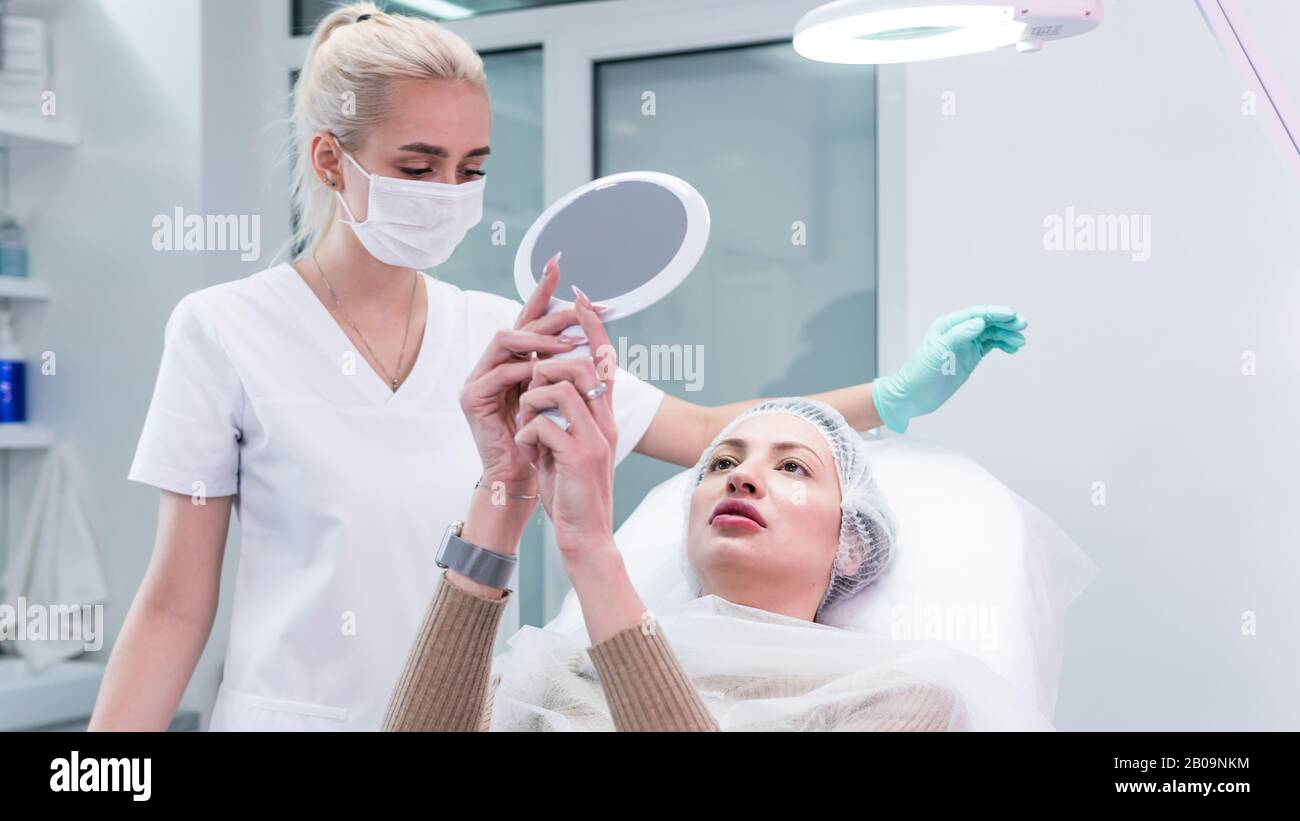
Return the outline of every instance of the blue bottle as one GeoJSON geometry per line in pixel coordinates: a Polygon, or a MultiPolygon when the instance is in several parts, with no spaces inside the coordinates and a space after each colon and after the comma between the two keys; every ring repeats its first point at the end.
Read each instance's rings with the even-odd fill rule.
{"type": "Polygon", "coordinates": [[[21,423],[26,421],[25,371],[25,365],[14,335],[11,312],[6,309],[0,309],[0,424],[11,423],[21,423]]]}

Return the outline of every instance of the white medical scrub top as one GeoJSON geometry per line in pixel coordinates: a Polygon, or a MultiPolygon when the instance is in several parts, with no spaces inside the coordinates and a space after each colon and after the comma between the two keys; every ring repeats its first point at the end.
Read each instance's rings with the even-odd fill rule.
{"type": "MultiPolygon", "coordinates": [[[[235,496],[241,539],[229,642],[211,730],[376,730],[436,584],[435,552],[448,522],[463,519],[482,467],[457,395],[496,330],[514,326],[521,303],[488,293],[466,291],[424,274],[429,309],[423,341],[412,371],[396,393],[373,371],[310,288],[287,263],[183,297],[169,319],[156,387],[128,478],[184,495],[235,496]]],[[[614,409],[619,431],[616,460],[621,462],[647,430],[663,397],[663,391],[620,369],[614,384],[614,409]]]]}

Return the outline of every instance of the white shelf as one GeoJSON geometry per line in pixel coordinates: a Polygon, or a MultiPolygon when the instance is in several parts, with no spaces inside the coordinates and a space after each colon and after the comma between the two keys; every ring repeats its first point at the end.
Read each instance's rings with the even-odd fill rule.
{"type": "Polygon", "coordinates": [[[104,665],[95,662],[79,659],[60,661],[38,671],[21,657],[0,657],[0,731],[12,731],[37,728],[86,718],[91,715],[104,673],[104,665]]]}
{"type": "Polygon", "coordinates": [[[0,450],[41,449],[51,446],[55,441],[54,433],[47,429],[27,423],[0,423],[0,450]]]}
{"type": "Polygon", "coordinates": [[[8,110],[0,109],[0,146],[13,149],[26,148],[64,148],[76,146],[80,141],[76,128],[69,123],[56,117],[50,118],[17,113],[8,110]]]}
{"type": "Polygon", "coordinates": [[[0,276],[0,299],[48,300],[50,294],[49,282],[21,277],[0,276]]]}

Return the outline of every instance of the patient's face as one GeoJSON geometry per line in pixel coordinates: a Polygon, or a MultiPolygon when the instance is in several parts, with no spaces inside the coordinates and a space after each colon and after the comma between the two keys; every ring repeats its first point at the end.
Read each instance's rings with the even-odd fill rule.
{"type": "Polygon", "coordinates": [[[687,535],[688,556],[706,594],[716,594],[733,602],[811,620],[826,590],[839,541],[841,495],[834,460],[824,438],[811,423],[787,413],[765,413],[741,422],[708,458],[702,480],[692,495],[687,535]]]}

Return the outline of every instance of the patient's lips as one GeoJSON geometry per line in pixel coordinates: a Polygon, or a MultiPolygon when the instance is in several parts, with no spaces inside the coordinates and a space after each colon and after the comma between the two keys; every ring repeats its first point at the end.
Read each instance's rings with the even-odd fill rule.
{"type": "Polygon", "coordinates": [[[718,527],[745,529],[756,531],[767,526],[762,516],[752,504],[738,499],[725,499],[714,508],[709,521],[713,526],[718,527]]]}

